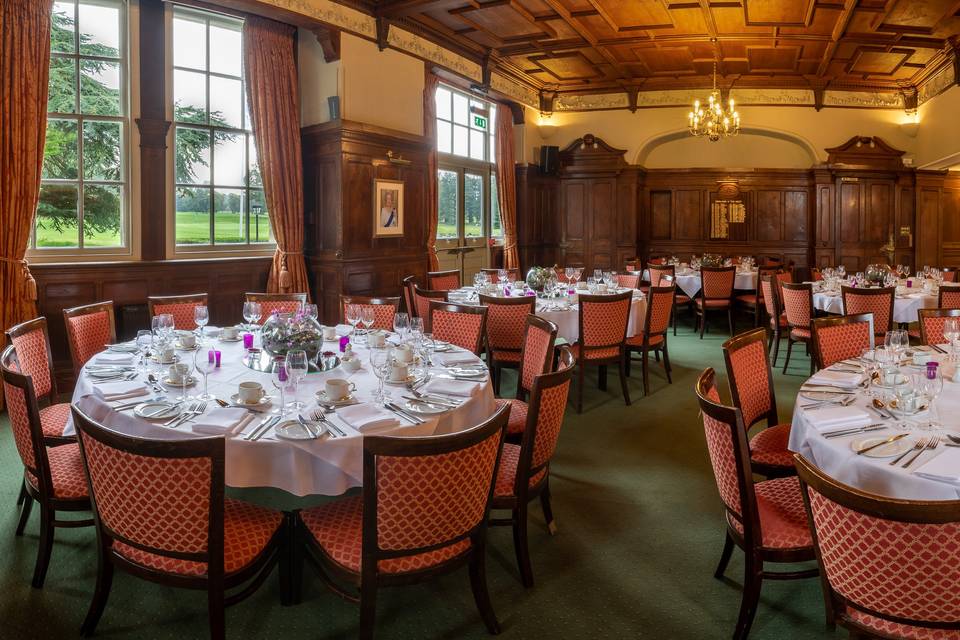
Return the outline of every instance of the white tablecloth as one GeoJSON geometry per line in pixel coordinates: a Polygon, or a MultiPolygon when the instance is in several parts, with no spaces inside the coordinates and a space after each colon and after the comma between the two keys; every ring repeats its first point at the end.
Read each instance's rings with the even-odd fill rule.
{"type": "MultiPolygon", "coordinates": [[[[686,272],[678,271],[676,277],[676,286],[686,295],[692,298],[698,293],[701,287],[701,277],[699,272],[690,270],[686,272]]],[[[757,285],[757,270],[753,270],[748,272],[737,271],[734,286],[735,290],[754,291],[757,285]]],[[[649,270],[644,270],[642,278],[646,281],[650,282],[649,270]]]]}
{"type": "MultiPolygon", "coordinates": [[[[272,432],[256,442],[234,437],[226,439],[226,484],[233,487],[276,487],[298,496],[315,494],[339,495],[350,488],[362,485],[362,435],[334,414],[330,419],[348,434],[346,438],[324,436],[317,440],[291,441],[277,439],[272,432]]],[[[170,429],[134,416],[131,411],[115,411],[94,394],[92,379],[82,372],[72,398],[84,413],[108,427],[127,434],[162,439],[199,438],[186,427],[170,429]]],[[[377,430],[376,435],[413,436],[452,433],[474,426],[491,416],[496,408],[491,384],[487,378],[477,394],[458,408],[435,418],[420,415],[426,422],[420,426],[401,419],[401,426],[387,430],[377,430]]],[[[278,403],[279,393],[271,386],[270,375],[249,369],[240,361],[244,351],[241,343],[222,343],[209,338],[207,347],[222,351],[222,366],[209,376],[209,392],[227,401],[242,381],[259,381],[278,403]]],[[[328,372],[310,374],[301,382],[298,397],[309,405],[304,414],[315,409],[314,393],[322,388],[327,377],[345,378],[356,384],[358,400],[369,402],[378,382],[369,368],[369,350],[355,345],[356,354],[362,359],[363,367],[350,375],[341,366],[328,372]]],[[[408,394],[406,387],[389,385],[384,386],[402,406],[401,394],[408,394]]],[[[187,390],[191,394],[202,394],[203,384],[201,376],[197,385],[187,390]]],[[[324,349],[337,350],[336,343],[325,343],[324,349]]],[[[257,419],[244,430],[249,433],[261,419],[257,419]]],[[[179,397],[179,390],[171,390],[168,396],[179,397]]],[[[178,352],[191,358],[193,352],[178,352]]],[[[73,426],[69,424],[66,432],[73,433],[73,426]]],[[[208,410],[217,406],[210,401],[208,410]]]]}
{"type": "MultiPolygon", "coordinates": [[[[897,323],[910,323],[919,321],[918,310],[922,308],[936,308],[938,301],[937,295],[927,294],[919,292],[895,297],[893,321],[897,323]]],[[[820,292],[813,292],[813,303],[815,308],[828,313],[843,315],[842,295],[838,292],[836,294],[820,292]]]]}
{"type": "MultiPolygon", "coordinates": [[[[924,452],[907,470],[902,468],[903,459],[896,467],[889,464],[892,458],[873,458],[856,454],[851,447],[852,442],[869,437],[887,437],[901,432],[896,426],[898,420],[882,420],[870,411],[872,422],[888,424],[888,428],[870,433],[847,437],[825,438],[809,421],[800,405],[811,403],[808,399],[798,396],[792,420],[791,432],[788,446],[790,450],[801,454],[830,476],[841,482],[865,491],[900,499],[955,500],[960,496],[960,485],[919,477],[915,472],[922,469],[924,463],[951,450],[942,444],[936,450],[924,452]]],[[[960,383],[945,382],[943,391],[937,401],[940,418],[952,434],[960,436],[960,383]]],[[[918,437],[934,433],[929,431],[914,431],[905,439],[915,443],[918,437]]],[[[870,399],[862,392],[853,406],[865,407],[870,399]]],[[[909,419],[919,422],[927,413],[909,419]]]]}

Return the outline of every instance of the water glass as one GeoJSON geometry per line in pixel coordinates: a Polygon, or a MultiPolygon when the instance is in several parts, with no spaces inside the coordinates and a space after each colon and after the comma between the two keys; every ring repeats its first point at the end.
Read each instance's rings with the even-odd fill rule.
{"type": "Polygon", "coordinates": [[[289,408],[295,411],[301,411],[306,405],[298,400],[298,391],[300,381],[307,375],[309,367],[306,351],[297,349],[288,351],[285,362],[285,365],[289,379],[293,384],[293,401],[289,404],[289,408]]]}
{"type": "Polygon", "coordinates": [[[949,360],[954,362],[957,361],[956,345],[958,340],[960,340],[960,321],[956,318],[947,318],[944,323],[943,331],[943,335],[950,346],[950,351],[949,360]]]}
{"type": "Polygon", "coordinates": [[[258,323],[261,316],[261,310],[260,303],[249,301],[243,303],[243,317],[247,323],[246,328],[248,331],[252,331],[256,327],[256,323],[258,323]]]}
{"type": "Polygon", "coordinates": [[[308,303],[302,303],[301,306],[301,312],[305,318],[306,317],[311,318],[316,320],[318,317],[318,309],[316,304],[308,303]]]}
{"type": "Polygon", "coordinates": [[[921,424],[920,428],[926,430],[934,430],[939,429],[942,425],[939,418],[936,406],[936,402],[943,389],[943,378],[941,373],[938,369],[931,379],[925,376],[917,376],[918,381],[917,385],[918,391],[918,395],[923,399],[919,401],[928,403],[928,418],[925,424],[921,424]]]}
{"type": "Polygon", "coordinates": [[[140,367],[142,371],[146,371],[148,366],[148,356],[153,343],[153,333],[148,330],[138,330],[136,338],[136,343],[140,357],[140,367]]]}
{"type": "Polygon", "coordinates": [[[363,326],[365,335],[368,334],[375,321],[375,312],[373,306],[366,306],[361,308],[360,321],[363,326]]]}
{"type": "Polygon", "coordinates": [[[345,304],[344,314],[346,321],[350,324],[353,329],[353,332],[356,333],[356,328],[360,320],[361,311],[359,306],[354,304],[345,304]]]}
{"type": "Polygon", "coordinates": [[[194,321],[197,326],[197,332],[199,336],[201,344],[203,340],[203,327],[207,325],[209,321],[209,315],[208,308],[204,305],[199,305],[194,307],[194,321]]]}
{"type": "Polygon", "coordinates": [[[407,313],[403,312],[397,312],[394,317],[394,329],[399,335],[402,342],[405,337],[405,333],[409,325],[409,317],[407,313]]]}
{"type": "Polygon", "coordinates": [[[206,351],[202,349],[197,349],[193,360],[194,366],[199,373],[203,375],[204,381],[204,392],[196,398],[199,400],[209,401],[216,398],[208,392],[208,375],[214,371],[216,367],[215,357],[213,351],[206,351]]]}
{"type": "Polygon", "coordinates": [[[411,339],[417,344],[422,338],[423,330],[424,328],[423,319],[419,317],[409,318],[409,330],[411,335],[411,339]]]}
{"type": "Polygon", "coordinates": [[[289,382],[289,377],[287,372],[285,358],[283,357],[278,357],[274,359],[273,370],[271,376],[271,380],[273,387],[279,390],[280,394],[280,402],[278,407],[274,412],[279,414],[282,419],[285,414],[285,390],[289,382]]]}
{"type": "Polygon", "coordinates": [[[387,396],[384,389],[384,382],[390,371],[391,363],[390,350],[386,348],[375,348],[370,350],[370,362],[371,368],[379,382],[377,391],[374,397],[375,402],[383,404],[387,396]]]}

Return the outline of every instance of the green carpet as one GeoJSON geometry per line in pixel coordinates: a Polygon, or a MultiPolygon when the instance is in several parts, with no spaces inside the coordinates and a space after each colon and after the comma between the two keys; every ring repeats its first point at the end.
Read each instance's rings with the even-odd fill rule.
{"type": "MultiPolygon", "coordinates": [[[[707,365],[723,371],[720,327],[700,341],[686,325],[670,340],[674,384],[668,385],[657,365],[652,368],[650,397],[643,398],[638,366],[630,383],[634,404],[625,408],[613,377],[608,392],[597,391],[595,378],[589,375],[583,415],[569,409],[552,470],[551,487],[559,531],[555,538],[547,535],[538,506],[533,511],[530,542],[536,586],[526,591],[518,580],[509,528],[497,527],[489,533],[488,577],[494,604],[506,638],[727,638],[732,634],[738,611],[743,568],[742,553],[736,551],[723,582],[711,577],[722,547],[724,529],[721,506],[709,464],[693,391],[696,376],[707,365]]],[[[17,510],[14,506],[22,470],[4,414],[0,428],[0,638],[76,638],[96,579],[93,529],[59,530],[45,587],[35,591],[29,584],[35,559],[38,523],[36,509],[23,538],[14,537],[17,510]]],[[[358,608],[330,593],[308,569],[302,605],[281,608],[275,575],[253,597],[227,610],[227,635],[246,640],[273,638],[355,638],[358,608]]],[[[378,597],[378,638],[488,638],[474,607],[465,569],[426,585],[386,590],[378,597]]],[[[111,597],[96,634],[104,638],[206,638],[206,597],[201,593],[159,587],[120,573],[115,579],[111,597]]],[[[757,640],[846,637],[844,632],[825,633],[819,581],[765,582],[751,637],[757,640]]],[[[781,420],[789,420],[794,396],[810,365],[803,353],[794,356],[788,376],[775,375],[781,420]]],[[[248,499],[282,508],[318,503],[324,499],[300,500],[276,491],[249,490],[235,493],[248,499]]]]}

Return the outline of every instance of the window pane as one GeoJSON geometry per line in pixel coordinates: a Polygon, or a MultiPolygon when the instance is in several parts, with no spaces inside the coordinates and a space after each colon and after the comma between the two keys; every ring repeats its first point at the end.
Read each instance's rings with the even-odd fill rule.
{"type": "Polygon", "coordinates": [[[263,187],[262,176],[259,169],[255,140],[253,136],[247,136],[247,140],[249,152],[249,186],[254,187],[263,187]]]}
{"type": "Polygon", "coordinates": [[[497,185],[497,178],[496,174],[491,174],[490,178],[491,218],[491,230],[490,235],[494,237],[503,237],[503,232],[502,223],[500,214],[497,185]]]}
{"type": "Polygon", "coordinates": [[[210,134],[208,130],[183,127],[177,127],[176,134],[175,166],[177,183],[196,184],[208,184],[210,177],[210,134]]]}
{"type": "Polygon", "coordinates": [[[447,120],[451,120],[451,91],[442,88],[438,88],[435,95],[436,105],[436,113],[437,117],[447,120]]]}
{"type": "Polygon", "coordinates": [[[452,133],[450,124],[443,121],[437,121],[437,134],[438,152],[449,153],[452,151],[451,138],[452,133]]]}
{"type": "Polygon", "coordinates": [[[210,72],[217,73],[241,77],[241,64],[243,56],[241,31],[237,28],[227,28],[211,23],[209,32],[210,42],[210,72]]]}
{"type": "Polygon", "coordinates": [[[485,137],[482,131],[474,129],[470,129],[470,157],[479,160],[483,160],[485,155],[485,137]]]}
{"type": "Polygon", "coordinates": [[[36,244],[37,248],[48,247],[79,247],[77,192],[77,186],[70,184],[42,184],[40,189],[39,202],[35,224],[36,228],[36,244]]]}
{"type": "Polygon", "coordinates": [[[453,95],[453,106],[454,122],[464,125],[468,125],[468,100],[465,96],[455,93],[453,95]]]}
{"type": "Polygon", "coordinates": [[[203,70],[206,70],[206,26],[204,21],[185,16],[182,12],[177,12],[178,14],[173,21],[173,54],[174,66],[203,70]]]}
{"type": "Polygon", "coordinates": [[[72,120],[48,119],[43,163],[42,178],[67,179],[75,180],[78,176],[78,159],[77,122],[72,120]]]}
{"type": "MultiPolygon", "coordinates": [[[[83,171],[85,179],[115,181],[121,181],[122,177],[121,168],[122,131],[120,122],[109,122],[85,121],[83,127],[83,171]]],[[[85,221],[87,215],[85,208],[85,221]]]]}
{"type": "Polygon", "coordinates": [[[246,223],[245,214],[246,208],[244,190],[240,189],[217,189],[214,194],[215,214],[214,226],[215,236],[214,244],[235,243],[244,243],[246,239],[246,223]]]}
{"type": "Polygon", "coordinates": [[[47,112],[62,113],[76,113],[76,87],[75,62],[73,58],[52,57],[50,61],[48,103],[47,112]]]}
{"type": "Polygon", "coordinates": [[[273,242],[273,237],[269,222],[268,210],[265,199],[265,193],[261,190],[250,190],[250,242],[273,242]]]}
{"type": "Polygon", "coordinates": [[[489,138],[489,152],[488,161],[493,164],[497,163],[496,162],[496,138],[492,134],[489,138]]]}
{"type": "Polygon", "coordinates": [[[225,186],[245,186],[246,168],[245,150],[246,146],[245,135],[220,132],[214,132],[215,143],[214,152],[214,184],[225,186]]]}
{"type": "Polygon", "coordinates": [[[209,225],[210,191],[203,188],[176,188],[176,244],[210,244],[209,225]]]}
{"type": "Polygon", "coordinates": [[[483,235],[483,177],[479,175],[466,173],[464,177],[464,237],[478,237],[483,235]]]}
{"type": "Polygon", "coordinates": [[[54,3],[51,28],[51,52],[75,53],[75,6],[73,2],[63,2],[59,1],[54,3]]]}
{"type": "Polygon", "coordinates": [[[122,190],[119,185],[84,185],[83,221],[84,233],[84,247],[115,247],[122,246],[122,216],[121,212],[122,190]]]}
{"type": "Polygon", "coordinates": [[[80,59],[80,107],[82,113],[100,115],[121,115],[120,77],[120,63],[98,61],[100,60],[80,59]]]}
{"type": "Polygon", "coordinates": [[[468,130],[466,127],[455,125],[453,132],[453,153],[457,155],[468,156],[468,130]]]}
{"type": "Polygon", "coordinates": [[[210,125],[223,126],[234,128],[242,128],[242,113],[244,104],[241,81],[210,76],[210,125]]]}
{"type": "Polygon", "coordinates": [[[206,123],[207,119],[206,106],[206,78],[204,74],[186,71],[174,70],[174,119],[181,122],[206,123]]]}
{"type": "Polygon", "coordinates": [[[455,171],[438,170],[438,219],[437,238],[458,238],[457,221],[457,212],[458,208],[457,187],[458,176],[455,171]]]}
{"type": "Polygon", "coordinates": [[[91,55],[116,58],[120,56],[120,8],[116,6],[104,6],[98,3],[87,3],[81,1],[79,5],[79,53],[83,55],[91,55]]]}

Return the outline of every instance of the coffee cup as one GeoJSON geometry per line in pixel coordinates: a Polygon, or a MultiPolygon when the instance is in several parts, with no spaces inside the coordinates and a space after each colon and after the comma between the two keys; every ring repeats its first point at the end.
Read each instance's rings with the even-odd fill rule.
{"type": "Polygon", "coordinates": [[[919,366],[924,365],[931,360],[931,355],[928,353],[920,351],[914,351],[912,354],[912,363],[919,366]]]}
{"type": "Polygon", "coordinates": [[[409,376],[409,371],[407,365],[395,361],[391,366],[390,373],[390,381],[397,382],[406,381],[409,376]]]}
{"type": "Polygon", "coordinates": [[[409,345],[405,344],[402,344],[394,349],[394,357],[400,362],[407,364],[411,363],[414,358],[413,352],[409,345]]]}
{"type": "Polygon", "coordinates": [[[344,379],[336,378],[332,378],[325,381],[324,392],[328,400],[337,401],[345,399],[356,389],[355,384],[344,379]]]}
{"type": "Polygon", "coordinates": [[[161,362],[165,363],[169,363],[173,361],[175,357],[175,350],[173,346],[168,344],[161,347],[158,352],[158,356],[161,362]]]}
{"type": "Polygon", "coordinates": [[[260,383],[251,381],[243,382],[238,385],[238,396],[241,403],[248,404],[255,404],[261,401],[265,394],[263,387],[260,383]]]}
{"type": "Polygon", "coordinates": [[[888,371],[883,373],[883,381],[885,385],[891,386],[897,383],[901,378],[899,373],[895,371],[888,371]]]}
{"type": "Polygon", "coordinates": [[[184,363],[178,363],[170,366],[168,372],[168,379],[175,384],[183,384],[188,377],[189,371],[189,366],[184,363]]]}
{"type": "Polygon", "coordinates": [[[196,345],[196,336],[192,333],[185,333],[180,335],[179,340],[181,346],[185,349],[193,349],[196,345]]]}
{"type": "Polygon", "coordinates": [[[376,331],[368,335],[368,341],[370,346],[376,348],[382,348],[386,343],[386,339],[384,334],[380,331],[376,331]]]}
{"type": "Polygon", "coordinates": [[[234,326],[227,326],[229,327],[224,327],[220,330],[220,334],[221,338],[229,340],[236,340],[239,335],[239,329],[234,326]]]}
{"type": "Polygon", "coordinates": [[[608,292],[608,288],[607,284],[603,283],[599,283],[601,284],[597,284],[597,293],[600,294],[605,294],[608,292]]]}
{"type": "Polygon", "coordinates": [[[359,358],[353,357],[346,357],[341,359],[341,365],[345,371],[352,373],[357,371],[360,369],[361,365],[359,358]]]}
{"type": "Polygon", "coordinates": [[[332,326],[324,326],[322,329],[323,340],[328,341],[332,341],[337,339],[336,327],[332,326]]]}

